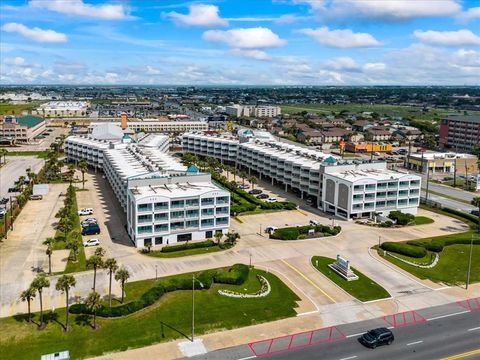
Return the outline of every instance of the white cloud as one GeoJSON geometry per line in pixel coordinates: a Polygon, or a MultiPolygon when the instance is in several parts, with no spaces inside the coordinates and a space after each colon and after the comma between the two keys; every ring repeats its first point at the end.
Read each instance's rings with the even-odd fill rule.
{"type": "Polygon", "coordinates": [[[375,62],[377,63],[368,63],[364,64],[363,69],[363,70],[368,72],[371,71],[382,71],[386,69],[387,67],[385,63],[379,62],[375,62]]]}
{"type": "Polygon", "coordinates": [[[310,4],[313,12],[322,16],[334,18],[339,17],[354,17],[379,18],[395,20],[405,20],[420,17],[452,16],[461,12],[461,6],[459,0],[361,0],[296,0],[297,3],[302,2],[310,4]]]}
{"type": "Polygon", "coordinates": [[[238,48],[230,50],[230,54],[234,55],[235,56],[253,59],[258,60],[268,60],[270,59],[269,55],[265,52],[261,50],[257,50],[255,49],[251,50],[243,49],[236,49],[238,48]]]}
{"type": "Polygon", "coordinates": [[[354,71],[358,71],[360,69],[358,65],[355,60],[350,57],[337,57],[323,62],[323,67],[327,69],[334,70],[354,71]]]}
{"type": "Polygon", "coordinates": [[[1,29],[6,32],[10,32],[17,33],[22,36],[38,42],[49,43],[63,43],[68,41],[67,35],[51,30],[44,30],[37,27],[29,28],[22,24],[12,22],[3,25],[1,29]]]}
{"type": "Polygon", "coordinates": [[[331,30],[327,27],[321,27],[315,29],[309,28],[297,30],[299,32],[309,36],[321,44],[331,47],[340,48],[351,48],[360,47],[379,46],[380,42],[371,35],[367,33],[353,33],[351,29],[335,30],[331,30]]]}
{"type": "Polygon", "coordinates": [[[157,75],[161,74],[161,72],[160,70],[149,65],[147,65],[146,68],[146,74],[151,75],[157,75]]]}
{"type": "Polygon", "coordinates": [[[197,4],[193,4],[189,6],[189,14],[183,14],[176,12],[170,12],[163,15],[171,18],[175,21],[182,24],[186,25],[195,26],[205,26],[209,27],[218,26],[228,26],[228,20],[222,19],[219,15],[219,8],[214,5],[197,4]]]}
{"type": "Polygon", "coordinates": [[[282,39],[268,28],[262,27],[257,27],[253,28],[238,28],[225,31],[217,30],[211,30],[204,32],[203,39],[208,41],[225,43],[233,48],[244,49],[257,49],[277,47],[285,45],[286,41],[282,39]]]}
{"type": "Polygon", "coordinates": [[[120,20],[128,18],[127,10],[122,4],[100,4],[96,5],[83,3],[83,0],[30,0],[29,6],[36,8],[45,9],[69,15],[75,15],[89,17],[93,17],[108,20],[120,20]]]}
{"type": "Polygon", "coordinates": [[[423,42],[432,44],[450,46],[478,45],[480,45],[480,37],[475,34],[467,29],[462,29],[457,31],[436,31],[430,30],[426,31],[418,30],[414,31],[414,36],[423,42]]]}
{"type": "Polygon", "coordinates": [[[15,57],[13,58],[5,58],[4,61],[5,64],[10,65],[20,66],[25,64],[25,59],[21,57],[15,57]]]}
{"type": "Polygon", "coordinates": [[[480,7],[472,7],[474,8],[470,8],[467,10],[458,15],[458,18],[463,21],[468,21],[476,19],[480,19],[480,7]]]}

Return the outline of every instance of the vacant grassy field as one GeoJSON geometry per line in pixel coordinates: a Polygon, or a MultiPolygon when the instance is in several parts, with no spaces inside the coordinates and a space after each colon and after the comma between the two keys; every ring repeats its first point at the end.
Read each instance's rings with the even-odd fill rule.
{"type": "Polygon", "coordinates": [[[7,156],[36,156],[36,157],[45,159],[48,157],[49,151],[11,151],[6,148],[8,151],[7,156]]]}
{"type": "Polygon", "coordinates": [[[372,105],[362,104],[344,104],[346,105],[339,104],[335,105],[317,104],[302,104],[300,105],[291,105],[281,106],[282,112],[287,113],[295,113],[304,111],[311,112],[315,112],[327,115],[333,112],[337,113],[344,111],[359,113],[360,112],[376,112],[381,115],[396,116],[409,117],[420,120],[432,120],[436,118],[440,118],[445,115],[454,113],[455,112],[441,109],[436,109],[429,112],[423,112],[421,108],[416,107],[388,105],[376,104],[372,105]]]}
{"type": "MultiPolygon", "coordinates": [[[[38,331],[36,326],[26,324],[24,315],[0,319],[0,346],[2,350],[2,357],[6,359],[39,359],[42,354],[69,349],[72,359],[80,359],[115,351],[121,351],[179,338],[187,339],[191,334],[191,319],[192,295],[191,291],[177,291],[165,294],[157,303],[150,307],[131,315],[115,319],[98,319],[99,330],[93,331],[91,327],[92,317],[85,315],[70,315],[72,331],[66,333],[61,329],[65,319],[65,309],[59,309],[51,316],[44,331],[38,331]]],[[[295,311],[297,296],[273,274],[254,269],[250,273],[248,280],[243,285],[214,285],[208,290],[196,290],[195,297],[196,312],[195,317],[195,333],[199,335],[221,329],[229,329],[271,321],[296,315],[295,311]],[[217,291],[221,289],[229,289],[241,292],[252,292],[261,288],[254,275],[261,274],[271,283],[272,292],[264,298],[252,299],[235,299],[219,295],[217,291]]],[[[127,283],[127,299],[132,300],[139,296],[155,282],[155,280],[127,283]]],[[[191,274],[179,275],[191,278],[191,274]]],[[[36,314],[35,321],[39,320],[36,314]]]]}
{"type": "Polygon", "coordinates": [[[34,101],[28,103],[22,104],[4,103],[0,103],[0,115],[21,115],[23,111],[27,111],[29,112],[33,109],[37,107],[42,103],[38,101],[34,101]]]}
{"type": "Polygon", "coordinates": [[[351,295],[359,300],[363,302],[386,298],[390,298],[390,294],[380,285],[356,269],[352,267],[352,269],[359,278],[358,280],[350,281],[346,280],[331,269],[328,265],[334,263],[336,259],[320,256],[315,256],[310,260],[313,266],[324,275],[351,295]]]}

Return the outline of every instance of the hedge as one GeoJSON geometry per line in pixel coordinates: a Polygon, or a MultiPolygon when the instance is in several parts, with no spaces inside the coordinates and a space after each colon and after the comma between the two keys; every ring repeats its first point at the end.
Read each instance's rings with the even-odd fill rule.
{"type": "Polygon", "coordinates": [[[436,252],[438,253],[442,251],[444,246],[442,243],[433,241],[425,241],[413,240],[411,241],[407,241],[408,246],[409,245],[422,247],[429,251],[436,252]]]}
{"type": "Polygon", "coordinates": [[[446,207],[442,207],[442,210],[448,213],[450,213],[458,216],[473,222],[473,223],[478,224],[479,220],[479,217],[472,214],[466,213],[465,212],[450,208],[446,207]]]}
{"type": "Polygon", "coordinates": [[[330,236],[337,235],[341,231],[341,227],[339,226],[332,227],[324,225],[320,225],[314,226],[306,225],[308,226],[289,227],[277,229],[274,233],[269,236],[273,239],[286,240],[294,240],[298,239],[302,235],[308,235],[309,231],[313,229],[317,234],[321,233],[325,236],[330,236]]]}
{"type": "Polygon", "coordinates": [[[427,252],[425,248],[418,246],[410,245],[403,243],[389,242],[385,242],[381,244],[381,248],[384,250],[416,258],[421,258],[426,256],[427,252]]]}
{"type": "MultiPolygon", "coordinates": [[[[160,280],[151,288],[141,295],[139,299],[126,303],[122,305],[110,308],[103,305],[97,310],[96,315],[103,317],[118,317],[128,315],[138,311],[153,304],[157,301],[166,293],[181,290],[190,290],[192,287],[192,280],[188,277],[173,277],[168,279],[160,280]]],[[[227,270],[209,270],[198,273],[196,277],[202,284],[204,289],[209,289],[213,283],[229,284],[240,285],[246,281],[248,277],[250,268],[246,265],[242,264],[236,264],[227,270]]],[[[92,315],[94,313],[84,304],[74,304],[69,307],[69,312],[73,314],[88,314],[92,315]]]]}
{"type": "Polygon", "coordinates": [[[177,245],[172,245],[164,246],[160,251],[164,253],[168,253],[173,252],[187,250],[191,249],[202,248],[211,247],[215,245],[214,241],[212,240],[204,240],[206,241],[188,243],[177,245]]]}
{"type": "Polygon", "coordinates": [[[391,211],[387,217],[395,221],[397,225],[407,225],[415,220],[415,216],[411,214],[405,213],[400,212],[402,211],[391,211]]]}

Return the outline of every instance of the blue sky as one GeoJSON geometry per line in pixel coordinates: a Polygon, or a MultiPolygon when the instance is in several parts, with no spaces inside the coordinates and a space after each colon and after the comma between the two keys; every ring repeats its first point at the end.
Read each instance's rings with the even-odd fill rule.
{"type": "Polygon", "coordinates": [[[0,6],[0,84],[100,84],[289,85],[479,85],[480,79],[480,0],[217,0],[205,1],[159,0],[155,1],[53,0],[3,0],[0,6]]]}

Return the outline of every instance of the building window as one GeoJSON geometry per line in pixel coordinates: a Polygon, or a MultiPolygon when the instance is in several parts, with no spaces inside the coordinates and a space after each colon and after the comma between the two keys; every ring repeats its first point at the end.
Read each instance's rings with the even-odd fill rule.
{"type": "Polygon", "coordinates": [[[187,228],[198,227],[199,225],[199,221],[197,220],[189,220],[191,221],[186,221],[186,226],[187,228]]]}
{"type": "Polygon", "coordinates": [[[185,204],[184,200],[175,200],[171,202],[171,207],[174,208],[183,208],[185,204]]]}
{"type": "Polygon", "coordinates": [[[185,225],[183,221],[179,222],[172,222],[170,226],[170,227],[172,231],[174,230],[183,229],[185,225]]]}
{"type": "Polygon", "coordinates": [[[364,186],[362,185],[355,185],[354,187],[354,191],[362,191],[364,188],[364,186]]]}
{"type": "Polygon", "coordinates": [[[187,199],[185,202],[185,206],[188,207],[198,206],[199,204],[199,200],[197,199],[187,199]]]}
{"type": "Polygon", "coordinates": [[[138,231],[137,231],[139,234],[150,233],[152,232],[152,226],[138,226],[138,231]]]}
{"type": "Polygon", "coordinates": [[[223,197],[218,197],[216,198],[217,204],[226,204],[230,201],[229,200],[228,196],[221,196],[223,197]]]}
{"type": "Polygon", "coordinates": [[[168,213],[161,213],[157,214],[154,214],[154,220],[157,221],[168,220],[168,213]]]}
{"type": "Polygon", "coordinates": [[[170,213],[171,219],[174,219],[183,218],[185,215],[184,211],[174,211],[170,213]]]}
{"type": "Polygon", "coordinates": [[[216,224],[217,226],[222,225],[227,225],[228,223],[228,217],[224,217],[222,218],[217,218],[216,220],[216,224]]]}
{"type": "Polygon", "coordinates": [[[202,216],[209,216],[214,215],[214,209],[212,208],[208,208],[210,209],[202,209],[202,216]]]}
{"type": "Polygon", "coordinates": [[[155,225],[155,227],[154,228],[156,233],[159,232],[163,232],[168,231],[168,224],[163,224],[161,225],[155,225]]]}
{"type": "Polygon", "coordinates": [[[152,209],[152,204],[150,203],[146,204],[139,204],[137,208],[139,212],[147,211],[151,211],[152,209]]]}
{"type": "Polygon", "coordinates": [[[206,231],[205,234],[205,238],[208,239],[209,239],[213,237],[213,231],[206,231]]]}
{"type": "Polygon", "coordinates": [[[144,240],[144,244],[145,248],[147,246],[151,246],[152,244],[152,238],[145,238],[144,240]]]}
{"type": "Polygon", "coordinates": [[[199,215],[199,210],[187,210],[186,213],[186,217],[192,218],[193,217],[198,217],[199,215]]]}
{"type": "Polygon", "coordinates": [[[214,219],[203,219],[201,222],[201,226],[203,227],[207,227],[214,226],[214,219]]]}
{"type": "Polygon", "coordinates": [[[192,239],[192,234],[190,233],[186,233],[188,234],[181,234],[177,235],[177,242],[191,241],[192,239]]]}
{"type": "Polygon", "coordinates": [[[157,210],[168,209],[168,202],[156,202],[154,207],[156,211],[157,210]]]}
{"type": "Polygon", "coordinates": [[[152,219],[151,215],[139,215],[137,219],[138,219],[138,223],[142,223],[151,222],[152,220],[152,219]]]}
{"type": "Polygon", "coordinates": [[[155,237],[155,245],[159,245],[163,244],[163,237],[155,237]]]}
{"type": "Polygon", "coordinates": [[[366,190],[374,190],[376,189],[376,185],[374,184],[367,184],[366,186],[366,190]]]}
{"type": "Polygon", "coordinates": [[[202,206],[204,206],[213,205],[214,203],[214,199],[212,198],[203,198],[201,201],[202,206]]]}

